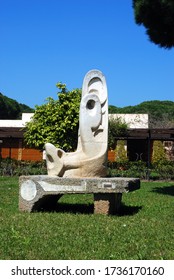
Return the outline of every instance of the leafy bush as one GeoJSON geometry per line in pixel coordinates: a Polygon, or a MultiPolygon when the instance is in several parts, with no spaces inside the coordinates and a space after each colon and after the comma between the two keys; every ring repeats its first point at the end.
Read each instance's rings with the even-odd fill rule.
{"type": "Polygon", "coordinates": [[[159,180],[160,178],[160,174],[154,171],[152,171],[151,173],[150,171],[149,178],[149,179],[154,180],[159,180]]]}
{"type": "Polygon", "coordinates": [[[111,177],[137,177],[141,179],[160,180],[173,180],[174,178],[174,162],[172,161],[159,162],[158,164],[152,164],[149,169],[144,161],[136,161],[134,162],[128,162],[125,164],[121,163],[123,168],[120,168],[120,163],[118,162],[108,162],[108,176],[111,177]]]}
{"type": "Polygon", "coordinates": [[[44,161],[35,162],[29,161],[20,161],[8,158],[4,159],[1,159],[0,162],[0,176],[12,176],[31,175],[47,174],[46,166],[46,162],[44,161]]]}
{"type": "Polygon", "coordinates": [[[146,163],[142,161],[138,161],[134,162],[126,161],[128,162],[108,162],[108,176],[111,177],[138,177],[144,179],[148,178],[147,177],[148,172],[148,168],[146,167],[146,163]]]}
{"type": "Polygon", "coordinates": [[[162,163],[166,161],[166,156],[164,147],[162,141],[159,140],[155,140],[153,143],[153,148],[152,159],[152,163],[157,164],[161,163],[162,161],[162,163]]]}
{"type": "MultiPolygon", "coordinates": [[[[174,180],[174,161],[169,161],[161,162],[157,164],[152,164],[150,168],[148,168],[145,162],[141,161],[137,161],[133,162],[129,161],[117,162],[112,162],[108,161],[108,170],[107,177],[137,177],[141,179],[160,180],[174,180]]],[[[19,161],[12,159],[6,158],[8,159],[0,159],[0,176],[10,176],[33,175],[42,175],[47,174],[46,163],[45,161],[36,162],[26,161],[19,161]]]]}
{"type": "Polygon", "coordinates": [[[122,163],[126,162],[128,161],[126,149],[125,151],[125,141],[123,140],[118,140],[117,143],[115,151],[116,151],[116,161],[122,163]]]}
{"type": "Polygon", "coordinates": [[[36,106],[36,108],[32,120],[26,124],[26,130],[24,134],[25,141],[28,146],[43,149],[45,143],[51,143],[56,146],[65,150],[66,152],[75,150],[77,146],[78,135],[79,119],[79,110],[81,95],[81,89],[77,89],[70,91],[66,89],[66,85],[58,82],[57,86],[61,91],[57,93],[58,97],[55,101],[52,97],[47,98],[47,102],[40,106],[36,106]]]}
{"type": "Polygon", "coordinates": [[[167,161],[159,161],[159,162],[152,165],[153,170],[155,170],[159,175],[160,179],[166,179],[164,180],[173,179],[174,177],[174,163],[173,161],[169,161],[165,160],[167,161]]]}
{"type": "Polygon", "coordinates": [[[110,149],[114,149],[115,147],[116,142],[115,138],[119,136],[123,136],[127,135],[128,131],[127,132],[128,127],[127,123],[122,120],[118,117],[119,118],[115,118],[111,117],[109,120],[108,133],[108,146],[110,149]]]}

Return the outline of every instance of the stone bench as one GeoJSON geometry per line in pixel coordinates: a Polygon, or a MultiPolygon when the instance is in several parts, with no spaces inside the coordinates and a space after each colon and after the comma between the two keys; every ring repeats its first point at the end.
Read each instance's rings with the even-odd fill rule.
{"type": "Polygon", "coordinates": [[[94,214],[114,214],[118,212],[121,204],[122,194],[136,190],[140,188],[140,180],[136,178],[66,178],[54,176],[42,175],[35,175],[33,176],[21,176],[19,179],[20,190],[19,193],[19,209],[22,211],[29,211],[27,212],[37,211],[44,205],[50,205],[54,206],[57,202],[60,197],[65,194],[94,194],[94,214]]]}

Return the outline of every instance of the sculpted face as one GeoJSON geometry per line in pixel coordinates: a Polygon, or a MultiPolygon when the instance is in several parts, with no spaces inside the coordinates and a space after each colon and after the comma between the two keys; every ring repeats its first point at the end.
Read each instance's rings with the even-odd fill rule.
{"type": "Polygon", "coordinates": [[[108,102],[106,82],[103,74],[97,70],[92,70],[87,73],[83,82],[81,104],[80,104],[79,127],[78,145],[76,152],[70,153],[66,153],[60,149],[58,149],[48,142],[45,146],[48,175],[56,175],[66,177],[104,177],[106,174],[106,169],[105,167],[107,155],[108,133],[108,102]]]}

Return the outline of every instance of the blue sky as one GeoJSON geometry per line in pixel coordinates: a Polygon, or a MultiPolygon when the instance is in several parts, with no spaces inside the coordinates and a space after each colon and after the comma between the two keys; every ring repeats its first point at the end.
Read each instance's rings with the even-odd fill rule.
{"type": "Polygon", "coordinates": [[[43,104],[46,98],[50,96],[56,99],[57,95],[56,82],[66,83],[68,89],[81,88],[84,76],[90,69],[100,69],[106,77],[108,92],[109,104],[121,107],[138,104],[148,100],[169,100],[174,101],[174,81],[173,77],[174,69],[174,50],[167,50],[160,48],[149,41],[144,28],[135,24],[132,6],[132,0],[0,0],[0,91],[5,95],[31,107],[43,104]]]}

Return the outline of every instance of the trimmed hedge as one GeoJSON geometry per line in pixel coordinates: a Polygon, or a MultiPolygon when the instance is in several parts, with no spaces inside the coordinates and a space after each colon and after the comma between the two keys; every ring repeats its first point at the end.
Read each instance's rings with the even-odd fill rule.
{"type": "MultiPolygon", "coordinates": [[[[149,169],[144,161],[137,161],[133,162],[125,160],[127,161],[112,162],[108,161],[108,177],[137,177],[141,179],[149,180],[174,180],[174,161],[159,161],[158,163],[152,164],[149,169]]],[[[7,158],[8,159],[0,159],[0,176],[10,176],[33,175],[42,175],[47,174],[46,161],[32,162],[34,161],[19,161],[7,158]]]]}
{"type": "Polygon", "coordinates": [[[40,161],[36,162],[32,161],[20,161],[12,159],[7,158],[5,159],[0,159],[0,176],[12,176],[31,175],[37,175],[42,174],[40,175],[47,174],[46,166],[46,162],[44,161],[40,161]]]}
{"type": "Polygon", "coordinates": [[[174,161],[159,161],[158,163],[154,164],[153,164],[148,168],[145,162],[141,161],[129,162],[131,161],[128,161],[124,162],[108,162],[108,176],[111,177],[137,177],[141,179],[149,180],[174,180],[174,161]]]}

